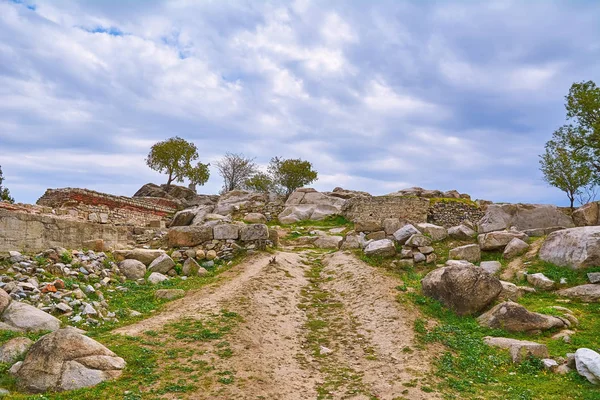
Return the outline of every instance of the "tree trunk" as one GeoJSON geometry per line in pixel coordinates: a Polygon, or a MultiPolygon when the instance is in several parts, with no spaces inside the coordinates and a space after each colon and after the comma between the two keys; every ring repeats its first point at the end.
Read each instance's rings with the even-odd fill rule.
{"type": "Polygon", "coordinates": [[[171,184],[173,180],[172,174],[174,173],[170,172],[169,171],[169,176],[167,184],[166,183],[167,189],[169,189],[171,184]]]}

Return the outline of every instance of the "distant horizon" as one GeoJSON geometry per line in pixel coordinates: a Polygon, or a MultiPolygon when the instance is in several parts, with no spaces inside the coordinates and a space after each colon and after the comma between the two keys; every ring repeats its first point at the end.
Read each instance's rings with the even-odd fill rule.
{"type": "Polygon", "coordinates": [[[599,80],[600,2],[406,2],[384,0],[368,4],[357,1],[333,1],[326,4],[305,0],[262,2],[197,2],[153,0],[142,2],[59,0],[0,0],[0,162],[8,189],[17,202],[33,204],[47,188],[80,187],[130,197],[142,184],[167,180],[147,167],[144,160],[153,143],[178,135],[197,144],[201,162],[211,162],[211,178],[199,191],[217,194],[223,184],[213,164],[227,152],[242,153],[264,168],[273,156],[310,160],[320,177],[311,187],[324,192],[337,186],[381,195],[414,186],[445,191],[454,189],[477,198],[500,202],[568,205],[567,195],[543,182],[538,156],[554,130],[565,123],[564,98],[573,82],[599,80]]]}

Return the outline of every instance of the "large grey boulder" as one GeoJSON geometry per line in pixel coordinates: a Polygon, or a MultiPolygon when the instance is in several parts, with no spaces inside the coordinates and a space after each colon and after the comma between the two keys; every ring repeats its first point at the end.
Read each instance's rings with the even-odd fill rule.
{"type": "Polygon", "coordinates": [[[186,226],[191,225],[196,215],[196,214],[194,209],[186,209],[177,212],[171,221],[168,226],[170,227],[181,226],[186,226]]]}
{"type": "Polygon", "coordinates": [[[600,284],[585,284],[561,290],[555,292],[560,296],[575,299],[585,302],[600,302],[600,284]]]}
{"type": "Polygon", "coordinates": [[[267,219],[265,215],[261,213],[248,213],[243,218],[244,222],[251,223],[267,223],[267,219]]]}
{"type": "Polygon", "coordinates": [[[228,192],[221,196],[219,198],[213,212],[222,215],[228,215],[246,209],[263,205],[269,201],[269,195],[265,193],[261,193],[238,190],[234,190],[228,192]]]}
{"type": "Polygon", "coordinates": [[[269,240],[269,232],[268,227],[264,224],[247,224],[249,225],[242,226],[240,230],[240,239],[243,241],[269,240]]]}
{"type": "Polygon", "coordinates": [[[594,266],[600,266],[600,226],[590,226],[588,227],[580,227],[562,230],[551,233],[546,239],[540,250],[539,257],[543,260],[559,266],[568,267],[574,269],[579,269],[594,266]]]}
{"type": "Polygon", "coordinates": [[[454,248],[449,251],[449,258],[455,260],[464,260],[468,261],[472,263],[479,262],[481,258],[481,251],[479,245],[475,244],[466,245],[454,248]]]}
{"type": "Polygon", "coordinates": [[[381,239],[383,240],[378,240],[368,243],[364,249],[364,253],[369,256],[373,256],[390,257],[394,256],[396,254],[396,250],[393,241],[386,239],[381,239]]]}
{"type": "Polygon", "coordinates": [[[451,266],[443,267],[435,270],[426,275],[421,282],[423,291],[425,295],[438,300],[447,307],[453,310],[460,315],[464,315],[473,314],[485,308],[496,299],[502,290],[502,286],[499,280],[478,267],[471,265],[464,265],[458,264],[451,266]]]}
{"type": "Polygon", "coordinates": [[[131,259],[136,260],[141,262],[147,266],[153,261],[160,256],[166,252],[164,250],[150,249],[134,249],[130,250],[117,250],[113,252],[114,259],[118,262],[122,261],[126,259],[131,259]]]}
{"type": "Polygon", "coordinates": [[[153,272],[157,272],[161,274],[165,274],[169,272],[176,265],[172,258],[168,254],[163,254],[152,262],[148,268],[148,271],[153,272]]]}
{"type": "MultiPolygon", "coordinates": [[[[122,261],[118,265],[119,269],[124,276],[128,279],[133,280],[144,278],[146,271],[146,266],[140,261],[133,259],[127,259],[122,261]]],[[[167,255],[163,253],[162,255],[167,255]]]]}
{"type": "Polygon", "coordinates": [[[403,227],[406,224],[398,218],[388,218],[384,219],[381,225],[387,236],[388,235],[392,235],[399,229],[403,227]]]}
{"type": "Polygon", "coordinates": [[[213,239],[213,228],[209,226],[186,226],[182,227],[176,227],[170,228],[167,237],[167,241],[170,247],[193,247],[213,239]]]}
{"type": "Polygon", "coordinates": [[[420,234],[415,234],[413,235],[406,241],[405,245],[408,246],[417,248],[418,247],[422,247],[431,246],[432,244],[432,240],[428,237],[419,233],[420,234]]]}
{"type": "Polygon", "coordinates": [[[506,246],[503,253],[503,257],[506,259],[512,259],[516,257],[525,253],[529,247],[527,243],[522,240],[518,238],[513,238],[506,246]]]}
{"type": "Polygon", "coordinates": [[[22,390],[35,393],[70,390],[93,386],[103,381],[118,378],[126,364],[124,360],[104,346],[94,340],[83,335],[73,328],[65,328],[44,336],[31,347],[16,375],[18,387],[22,390]]]}
{"type": "Polygon", "coordinates": [[[400,244],[405,244],[408,239],[413,235],[416,234],[420,234],[420,231],[411,224],[409,224],[405,225],[396,231],[393,235],[395,240],[400,244]]]}
{"type": "Polygon", "coordinates": [[[451,239],[462,240],[468,240],[472,239],[478,235],[474,230],[464,224],[460,224],[462,225],[455,226],[448,229],[448,234],[451,239]]]}
{"type": "Polygon", "coordinates": [[[590,349],[585,348],[581,348],[576,351],[574,356],[575,360],[575,364],[577,371],[580,375],[584,377],[591,383],[596,385],[600,384],[600,354],[590,349]]]}
{"type": "Polygon", "coordinates": [[[531,312],[519,304],[509,301],[498,304],[478,318],[479,324],[486,327],[498,329],[502,329],[508,332],[525,332],[530,333],[548,330],[548,329],[568,327],[570,325],[567,320],[553,316],[531,312]]]}
{"type": "Polygon", "coordinates": [[[429,223],[418,223],[417,227],[423,234],[427,235],[434,241],[439,241],[443,240],[448,237],[448,233],[447,229],[441,226],[436,225],[429,223]]]}
{"type": "Polygon", "coordinates": [[[554,205],[528,204],[490,204],[487,208],[484,217],[478,222],[478,230],[479,234],[508,229],[513,227],[520,231],[531,229],[558,227],[570,228],[574,226],[573,220],[554,205]]]}
{"type": "Polygon", "coordinates": [[[41,310],[28,304],[23,303],[13,300],[5,310],[1,317],[1,321],[20,330],[31,332],[48,331],[57,331],[60,327],[60,320],[41,310]]]}
{"type": "Polygon", "coordinates": [[[509,350],[513,363],[519,363],[530,357],[545,358],[549,357],[548,349],[546,345],[533,342],[508,338],[486,336],[488,337],[484,337],[484,342],[489,346],[496,347],[509,350]]]}
{"type": "Polygon", "coordinates": [[[340,236],[321,236],[313,242],[314,246],[318,248],[325,249],[337,249],[339,248],[342,241],[343,241],[344,237],[340,236]]]}
{"type": "Polygon", "coordinates": [[[310,188],[301,188],[293,192],[288,198],[285,204],[285,208],[278,216],[279,221],[284,224],[290,224],[305,220],[322,220],[329,216],[336,215],[341,215],[343,206],[347,201],[342,198],[324,194],[310,188]]]}
{"type": "Polygon", "coordinates": [[[221,240],[237,240],[239,236],[239,232],[240,228],[239,225],[233,224],[223,224],[219,225],[215,225],[213,229],[213,233],[214,239],[221,240]]]}
{"type": "Polygon", "coordinates": [[[10,296],[7,292],[2,289],[0,289],[0,316],[8,306],[11,301],[11,297],[10,296]]]}
{"type": "Polygon", "coordinates": [[[598,225],[599,221],[599,207],[598,202],[591,202],[580,207],[575,210],[572,215],[573,220],[575,225],[579,227],[582,226],[591,226],[598,225]]]}
{"type": "Polygon", "coordinates": [[[26,353],[33,343],[33,341],[28,338],[24,337],[18,337],[10,340],[3,344],[0,348],[0,363],[12,364],[19,358],[26,353]]]}
{"type": "Polygon", "coordinates": [[[478,240],[481,250],[487,251],[496,250],[501,250],[505,248],[512,239],[517,238],[524,241],[528,239],[527,235],[521,232],[509,231],[496,231],[483,234],[478,235],[478,240]]]}

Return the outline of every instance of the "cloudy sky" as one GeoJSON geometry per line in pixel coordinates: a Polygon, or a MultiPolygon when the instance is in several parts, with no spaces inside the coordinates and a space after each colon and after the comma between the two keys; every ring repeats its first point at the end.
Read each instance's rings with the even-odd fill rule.
{"type": "MultiPolygon", "coordinates": [[[[542,182],[537,159],[553,130],[564,123],[564,97],[573,81],[600,80],[600,3],[560,1],[348,1],[297,0],[293,1],[108,0],[100,1],[48,0],[0,0],[0,161],[8,187],[18,202],[34,202],[47,188],[80,187],[130,196],[145,182],[165,183],[167,178],[148,169],[143,161],[153,143],[177,135],[197,144],[203,162],[214,163],[225,152],[241,152],[265,166],[273,155],[309,159],[320,173],[315,188],[328,191],[337,186],[383,194],[412,186],[464,192],[493,201],[565,203],[566,195],[542,182]]],[[[216,170],[201,191],[214,194],[222,185],[216,170]]]]}

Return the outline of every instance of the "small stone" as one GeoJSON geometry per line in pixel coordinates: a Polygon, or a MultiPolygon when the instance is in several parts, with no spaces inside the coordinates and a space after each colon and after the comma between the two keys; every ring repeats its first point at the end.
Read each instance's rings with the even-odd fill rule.
{"type": "Polygon", "coordinates": [[[546,358],[541,360],[544,367],[545,368],[550,370],[555,368],[558,367],[558,363],[555,360],[546,358]]]}
{"type": "Polygon", "coordinates": [[[591,273],[587,273],[588,280],[593,284],[600,283],[600,272],[589,272],[591,273]]]}
{"type": "Polygon", "coordinates": [[[210,250],[206,252],[206,259],[211,260],[213,260],[217,258],[217,254],[215,250],[210,250]]]}
{"type": "Polygon", "coordinates": [[[494,275],[498,272],[499,272],[502,267],[502,264],[498,261],[484,261],[480,263],[480,267],[492,275],[494,275]]]}
{"type": "Polygon", "coordinates": [[[542,273],[537,273],[533,274],[527,274],[527,281],[532,285],[537,288],[545,290],[552,290],[555,286],[555,282],[547,277],[542,273]]]}
{"type": "Polygon", "coordinates": [[[153,284],[157,284],[161,282],[165,281],[169,279],[168,277],[158,272],[152,272],[147,279],[149,283],[153,284]]]}

